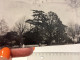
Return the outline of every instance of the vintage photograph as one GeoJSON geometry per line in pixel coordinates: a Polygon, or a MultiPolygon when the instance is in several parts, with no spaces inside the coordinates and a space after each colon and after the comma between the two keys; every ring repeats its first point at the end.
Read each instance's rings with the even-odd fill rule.
{"type": "Polygon", "coordinates": [[[33,1],[27,0],[0,0],[0,48],[5,46],[13,48],[29,47],[38,46],[42,46],[59,45],[75,44],[79,44],[80,42],[80,10],[79,12],[80,8],[80,0],[60,0],[62,1],[56,0],[31,0],[33,1]]]}

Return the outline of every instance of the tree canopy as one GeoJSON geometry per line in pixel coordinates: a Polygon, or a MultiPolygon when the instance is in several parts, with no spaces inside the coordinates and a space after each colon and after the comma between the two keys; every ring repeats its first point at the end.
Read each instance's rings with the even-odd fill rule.
{"type": "MultiPolygon", "coordinates": [[[[65,32],[65,27],[68,27],[63,24],[62,24],[62,22],[56,13],[55,13],[51,11],[47,13],[45,13],[44,11],[39,11],[39,10],[33,10],[33,15],[32,16],[33,16],[33,19],[28,19],[28,20],[26,20],[26,23],[28,23],[35,26],[35,27],[31,29],[29,32],[31,32],[33,34],[34,37],[34,34],[36,32],[37,35],[35,35],[36,36],[35,39],[32,39],[40,42],[39,43],[47,43],[47,44],[53,44],[53,43],[60,44],[61,43],[67,42],[67,40],[70,40],[66,34],[65,32]],[[37,37],[38,39],[36,39],[37,37]],[[53,41],[54,41],[54,42],[53,41]],[[52,42],[53,42],[53,43],[52,42]]],[[[27,32],[26,32],[26,36],[27,36],[27,32]]],[[[27,38],[26,38],[27,39],[27,38]]]]}

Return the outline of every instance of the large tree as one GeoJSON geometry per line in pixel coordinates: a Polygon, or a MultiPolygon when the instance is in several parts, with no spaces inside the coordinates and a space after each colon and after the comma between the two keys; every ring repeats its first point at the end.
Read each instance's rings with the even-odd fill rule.
{"type": "Polygon", "coordinates": [[[17,32],[17,33],[19,36],[18,35],[19,39],[20,37],[19,42],[21,46],[25,43],[24,42],[23,39],[24,41],[23,35],[28,29],[27,30],[28,27],[25,22],[25,17],[22,18],[18,21],[16,22],[14,27],[13,31],[17,32]]]}
{"type": "Polygon", "coordinates": [[[41,43],[54,44],[51,42],[55,41],[53,42],[58,44],[67,42],[68,39],[69,41],[69,39],[66,34],[65,32],[65,28],[66,26],[62,24],[61,20],[60,19],[57,15],[57,14],[51,11],[47,13],[43,12],[44,11],[33,10],[33,19],[30,19],[26,21],[26,22],[31,24],[35,26],[35,27],[30,30],[30,32],[34,33],[35,32],[38,34],[34,36],[38,36],[35,38],[39,38],[35,41],[39,41],[41,43]],[[40,39],[40,37],[41,37],[41,38],[40,39]]]}
{"type": "MultiPolygon", "coordinates": [[[[30,29],[30,32],[33,34],[29,36],[28,37],[31,38],[30,36],[34,35],[33,36],[32,39],[34,37],[36,37],[32,40],[35,41],[38,43],[40,43],[44,40],[41,33],[41,30],[43,30],[45,25],[46,25],[46,21],[47,21],[45,13],[43,11],[33,10],[33,19],[30,19],[25,22],[30,23],[30,25],[32,25],[36,27],[30,29]]],[[[26,31],[26,36],[27,36],[27,32],[26,31]]],[[[30,26],[30,27],[31,27],[32,26],[30,26]]],[[[26,39],[27,39],[27,38],[26,37],[26,39]]]]}

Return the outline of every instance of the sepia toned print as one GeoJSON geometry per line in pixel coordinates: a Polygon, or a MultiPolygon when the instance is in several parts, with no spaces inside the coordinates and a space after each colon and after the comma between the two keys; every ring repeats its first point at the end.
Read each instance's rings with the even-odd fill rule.
{"type": "Polygon", "coordinates": [[[25,47],[42,46],[59,45],[73,44],[77,44],[80,43],[80,23],[79,19],[80,13],[79,15],[80,11],[79,13],[80,4],[78,0],[69,0],[71,1],[65,0],[58,1],[56,0],[46,0],[42,1],[38,0],[39,1],[33,0],[31,2],[28,0],[27,1],[23,0],[24,1],[18,0],[1,0],[1,7],[0,14],[1,12],[0,17],[0,46],[3,47],[5,46],[13,48],[25,47]]]}

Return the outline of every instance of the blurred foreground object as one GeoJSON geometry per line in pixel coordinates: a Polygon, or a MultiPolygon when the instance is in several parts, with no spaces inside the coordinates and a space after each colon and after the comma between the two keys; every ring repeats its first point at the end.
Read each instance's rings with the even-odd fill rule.
{"type": "Polygon", "coordinates": [[[10,58],[10,49],[7,47],[5,47],[1,49],[0,52],[0,60],[6,60],[10,58]]]}

